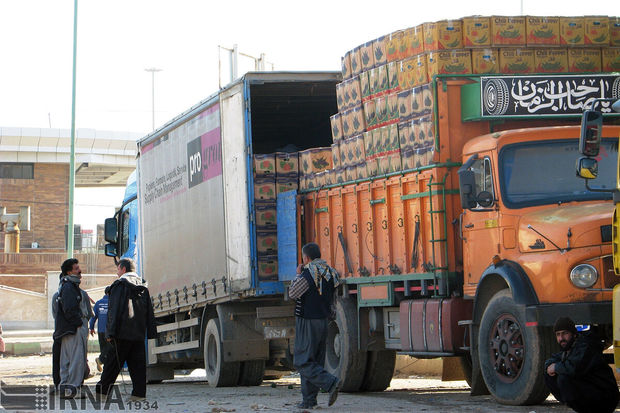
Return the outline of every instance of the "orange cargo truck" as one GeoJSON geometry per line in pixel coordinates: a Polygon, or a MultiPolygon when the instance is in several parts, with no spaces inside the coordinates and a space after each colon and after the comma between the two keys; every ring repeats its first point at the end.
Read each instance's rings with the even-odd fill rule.
{"type": "MultiPolygon", "coordinates": [[[[577,323],[597,326],[609,341],[612,337],[612,289],[620,279],[613,272],[611,218],[614,206],[610,193],[589,191],[574,174],[575,160],[579,151],[579,116],[595,98],[619,96],[620,77],[617,73],[571,75],[437,76],[433,81],[435,140],[430,165],[300,192],[290,214],[296,214],[298,249],[304,242],[318,242],[323,257],[339,271],[344,281],[336,302],[336,319],[330,323],[326,366],[341,378],[344,391],[382,390],[389,386],[397,352],[423,358],[460,356],[473,394],[491,393],[497,401],[507,404],[536,404],[549,395],[543,381],[543,362],[556,347],[552,326],[557,317],[568,314],[577,323]]],[[[601,188],[615,188],[620,127],[611,115],[603,128],[597,178],[591,184],[601,188]]],[[[611,112],[608,104],[603,102],[602,112],[611,112]]],[[[278,217],[286,212],[278,208],[278,217]]]]}

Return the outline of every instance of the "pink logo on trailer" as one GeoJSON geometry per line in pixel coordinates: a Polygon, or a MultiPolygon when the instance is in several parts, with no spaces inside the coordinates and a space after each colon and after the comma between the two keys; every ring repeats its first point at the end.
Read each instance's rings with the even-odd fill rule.
{"type": "MultiPolygon", "coordinates": [[[[187,144],[188,166],[188,183],[189,188],[218,176],[222,175],[222,151],[220,135],[220,128],[219,126],[191,141],[187,144]]],[[[203,118],[219,110],[219,105],[215,105],[199,115],[199,119],[203,118]]]]}

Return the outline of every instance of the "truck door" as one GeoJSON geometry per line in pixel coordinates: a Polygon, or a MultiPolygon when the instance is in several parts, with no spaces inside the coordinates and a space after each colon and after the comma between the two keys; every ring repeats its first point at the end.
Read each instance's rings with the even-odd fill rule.
{"type": "Polygon", "coordinates": [[[461,224],[463,240],[464,270],[464,295],[474,295],[476,286],[482,273],[491,263],[492,257],[499,253],[499,215],[491,160],[489,156],[480,156],[472,165],[470,169],[475,173],[475,190],[477,201],[476,206],[464,211],[461,220],[461,224]]]}
{"type": "Polygon", "coordinates": [[[297,195],[297,191],[292,190],[278,194],[276,207],[277,217],[278,266],[278,277],[279,281],[289,281],[294,279],[296,275],[297,263],[297,205],[296,201],[297,195]]]}

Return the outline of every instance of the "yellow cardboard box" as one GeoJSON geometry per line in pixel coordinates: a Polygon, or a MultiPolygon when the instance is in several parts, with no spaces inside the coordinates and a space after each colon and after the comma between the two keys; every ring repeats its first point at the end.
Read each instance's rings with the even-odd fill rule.
{"type": "Polygon", "coordinates": [[[528,46],[536,45],[534,46],[542,45],[551,46],[560,44],[560,17],[555,17],[528,16],[526,20],[526,25],[527,33],[526,42],[528,46]]]}
{"type": "Polygon", "coordinates": [[[525,46],[526,40],[526,22],[524,16],[491,16],[492,45],[497,46],[504,46],[508,45],[515,46],[525,46]]]}
{"type": "Polygon", "coordinates": [[[432,51],[452,49],[459,49],[463,47],[462,30],[462,20],[443,20],[438,22],[424,23],[423,27],[424,39],[424,51],[432,51]]]}
{"type": "Polygon", "coordinates": [[[602,70],[606,72],[620,71],[620,48],[602,48],[602,70]]]}
{"type": "Polygon", "coordinates": [[[584,26],[585,22],[583,17],[560,17],[560,45],[581,46],[584,44],[584,26]]]}
{"type": "Polygon", "coordinates": [[[403,42],[404,32],[403,30],[398,30],[388,35],[387,48],[387,62],[397,61],[401,59],[400,52],[401,43],[403,42]]]}
{"type": "Polygon", "coordinates": [[[604,46],[609,45],[610,40],[609,35],[609,18],[606,16],[587,16],[584,18],[584,22],[585,45],[591,45],[604,46]]]}
{"type": "Polygon", "coordinates": [[[568,48],[568,63],[570,72],[597,72],[601,71],[602,64],[601,51],[599,48],[568,48]]]}
{"type": "Polygon", "coordinates": [[[471,59],[471,54],[469,50],[465,49],[466,50],[444,50],[432,52],[428,52],[426,55],[427,59],[427,68],[428,78],[432,79],[434,75],[441,74],[472,74],[471,59]]]}
{"type": "Polygon", "coordinates": [[[544,48],[542,49],[534,49],[535,53],[535,72],[540,73],[549,73],[568,72],[568,56],[566,48],[544,48]]]}
{"type": "Polygon", "coordinates": [[[423,53],[424,49],[424,41],[423,26],[422,24],[409,28],[404,31],[404,35],[403,42],[406,46],[403,56],[401,56],[401,59],[406,59],[404,58],[411,57],[423,53]]]}
{"type": "Polygon", "coordinates": [[[463,21],[463,43],[464,47],[483,47],[491,45],[491,21],[489,17],[479,16],[470,16],[462,19],[463,21]]]}
{"type": "Polygon", "coordinates": [[[609,20],[610,43],[611,47],[620,47],[620,17],[610,17],[609,20]]]}
{"type": "Polygon", "coordinates": [[[499,50],[495,48],[486,48],[482,49],[472,49],[471,53],[472,55],[472,72],[475,74],[480,74],[499,73],[499,50]]]}
{"type": "Polygon", "coordinates": [[[520,48],[500,48],[500,54],[499,58],[500,68],[500,73],[510,74],[511,73],[534,73],[535,63],[534,53],[532,49],[520,48]]]}

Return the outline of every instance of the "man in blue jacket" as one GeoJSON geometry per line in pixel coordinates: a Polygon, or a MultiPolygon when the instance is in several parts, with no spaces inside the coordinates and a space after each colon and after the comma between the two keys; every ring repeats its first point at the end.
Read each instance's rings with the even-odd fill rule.
{"type": "Polygon", "coordinates": [[[294,366],[299,371],[301,378],[302,402],[296,406],[301,409],[313,409],[317,407],[317,396],[320,388],[329,392],[328,406],[333,405],[338,395],[339,387],[339,379],[324,369],[328,323],[328,319],[331,314],[331,306],[338,280],[338,275],[335,269],[328,266],[326,262],[322,260],[319,246],[314,243],[308,243],[302,249],[303,265],[298,266],[297,275],[289,287],[289,298],[296,300],[295,314],[296,318],[296,325],[294,359],[294,366]]]}
{"type": "Polygon", "coordinates": [[[547,386],[558,401],[565,404],[579,413],[610,413],[615,411],[619,398],[618,386],[611,368],[605,361],[602,354],[603,346],[596,333],[591,331],[578,333],[573,321],[567,317],[560,317],[553,326],[557,341],[562,351],[554,354],[545,363],[545,372],[544,376],[547,386]]]}
{"type": "Polygon", "coordinates": [[[102,372],[102,366],[106,363],[111,346],[109,342],[105,338],[105,333],[107,321],[108,307],[108,295],[104,294],[102,298],[96,302],[93,310],[95,315],[90,320],[89,328],[91,336],[95,334],[94,327],[95,321],[98,321],[97,329],[99,346],[100,348],[100,355],[95,359],[98,371],[102,372]]]}

